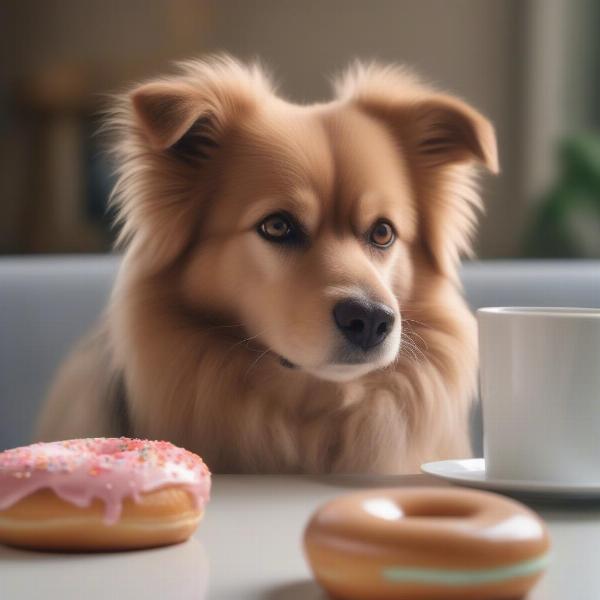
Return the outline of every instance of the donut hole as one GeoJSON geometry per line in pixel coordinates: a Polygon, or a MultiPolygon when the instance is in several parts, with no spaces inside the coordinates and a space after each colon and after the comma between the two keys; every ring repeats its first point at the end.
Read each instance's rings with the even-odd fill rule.
{"type": "Polygon", "coordinates": [[[406,517],[411,518],[463,518],[473,516],[477,511],[476,507],[460,502],[456,502],[446,499],[430,499],[430,500],[412,504],[404,507],[406,517]]]}

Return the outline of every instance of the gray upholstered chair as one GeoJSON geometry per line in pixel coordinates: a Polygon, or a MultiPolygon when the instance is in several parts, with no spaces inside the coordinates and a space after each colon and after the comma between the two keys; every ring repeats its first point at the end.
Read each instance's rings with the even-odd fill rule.
{"type": "MultiPolygon", "coordinates": [[[[73,257],[13,258],[0,258],[0,449],[27,443],[40,405],[55,370],[71,346],[94,321],[105,305],[118,264],[118,256],[74,256],[73,257]]],[[[600,307],[600,261],[552,261],[540,262],[518,261],[467,262],[463,267],[462,276],[468,300],[472,307],[509,305],[570,306],[600,307]]],[[[473,438],[476,454],[481,451],[481,435],[480,422],[476,410],[473,421],[473,438]]]]}

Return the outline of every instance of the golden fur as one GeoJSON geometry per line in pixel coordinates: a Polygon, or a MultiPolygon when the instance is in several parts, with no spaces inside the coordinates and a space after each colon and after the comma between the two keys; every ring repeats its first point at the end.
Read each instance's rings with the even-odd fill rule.
{"type": "Polygon", "coordinates": [[[279,97],[259,66],[245,66],[225,56],[183,63],[178,74],[142,85],[121,99],[109,122],[118,135],[115,150],[120,175],[114,194],[125,253],[104,321],[73,354],[58,376],[41,420],[39,439],[119,434],[113,406],[118,376],[124,381],[130,435],[169,440],[199,453],[216,472],[347,472],[414,473],[422,461],[469,455],[468,413],[475,386],[477,360],[475,322],[462,297],[457,274],[459,255],[469,252],[479,201],[473,182],[477,161],[497,172],[495,137],[490,123],[462,101],[430,89],[407,71],[394,67],[354,65],[337,84],[334,101],[300,107],[279,97]],[[351,295],[367,296],[392,308],[397,320],[384,344],[359,364],[339,364],[332,358],[341,342],[331,315],[334,302],[351,295]],[[284,210],[298,218],[308,233],[307,247],[282,249],[259,237],[256,227],[268,214],[284,210]],[[363,235],[382,216],[396,227],[397,241],[386,251],[372,249],[363,235]],[[299,367],[293,370],[281,365],[280,356],[299,367]]]}

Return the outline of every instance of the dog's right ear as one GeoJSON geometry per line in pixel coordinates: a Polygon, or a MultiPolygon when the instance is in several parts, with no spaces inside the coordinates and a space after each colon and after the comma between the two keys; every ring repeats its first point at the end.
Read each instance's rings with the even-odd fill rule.
{"type": "Polygon", "coordinates": [[[135,244],[148,264],[157,269],[174,260],[188,245],[198,224],[205,182],[207,191],[211,189],[210,169],[202,170],[203,177],[199,177],[197,171],[201,163],[216,156],[220,146],[226,145],[228,132],[241,123],[272,97],[273,89],[268,78],[259,65],[244,65],[224,55],[201,60],[193,60],[180,64],[177,74],[145,83],[121,98],[109,115],[107,129],[114,134],[113,154],[119,176],[113,192],[111,202],[121,227],[118,244],[135,244]]]}
{"type": "Polygon", "coordinates": [[[211,149],[217,147],[229,124],[235,119],[239,120],[245,112],[256,106],[270,89],[270,83],[258,65],[246,67],[230,59],[218,58],[211,61],[191,61],[182,65],[182,76],[163,79],[141,85],[129,95],[135,120],[144,138],[152,150],[160,152],[169,151],[188,160],[208,157],[211,149]]]}
{"type": "MultiPolygon", "coordinates": [[[[184,83],[172,82],[147,83],[132,93],[131,100],[138,125],[153,150],[158,151],[168,150],[174,155],[188,162],[209,158],[211,151],[219,146],[219,141],[227,122],[226,106],[191,86],[184,83]]],[[[244,99],[241,95],[237,100],[240,105],[244,99]]]]}
{"type": "Polygon", "coordinates": [[[208,116],[209,108],[203,100],[199,92],[186,84],[173,82],[158,82],[142,85],[131,94],[131,100],[138,124],[154,150],[164,150],[171,147],[182,138],[202,115],[208,116]]]}

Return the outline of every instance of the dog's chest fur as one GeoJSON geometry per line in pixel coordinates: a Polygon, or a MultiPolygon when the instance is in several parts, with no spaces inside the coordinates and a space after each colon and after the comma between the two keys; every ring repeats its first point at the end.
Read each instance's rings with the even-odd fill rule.
{"type": "Polygon", "coordinates": [[[466,308],[464,334],[448,349],[426,331],[421,332],[428,346],[426,357],[403,356],[391,367],[349,383],[323,382],[303,373],[283,368],[274,356],[262,356],[210,329],[183,328],[177,317],[152,302],[136,300],[136,293],[127,293],[127,302],[119,302],[120,312],[112,315],[114,359],[123,371],[127,389],[127,405],[133,435],[166,439],[200,453],[216,472],[356,472],[389,473],[415,472],[421,462],[450,454],[468,455],[467,414],[473,389],[475,366],[474,330],[466,308]],[[154,323],[150,332],[146,323],[154,323]]]}

